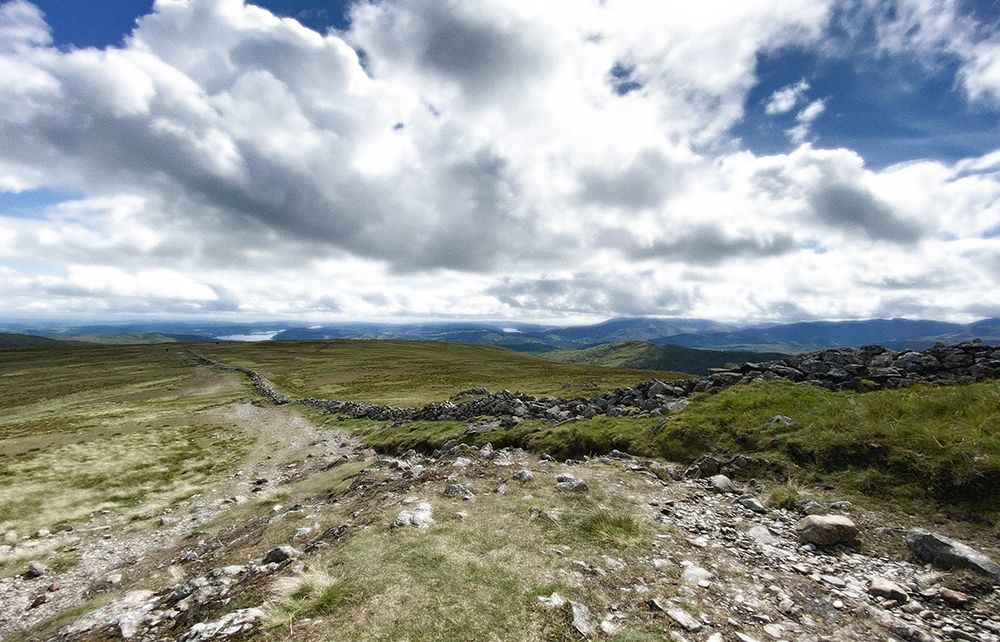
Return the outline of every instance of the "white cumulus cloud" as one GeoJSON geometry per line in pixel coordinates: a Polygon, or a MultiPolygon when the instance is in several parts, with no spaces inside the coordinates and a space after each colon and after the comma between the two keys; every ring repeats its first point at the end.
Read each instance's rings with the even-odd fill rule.
{"type": "Polygon", "coordinates": [[[54,186],[84,195],[24,217],[0,210],[0,294],[9,312],[44,313],[94,311],[370,317],[391,315],[525,317],[628,314],[685,314],[733,319],[867,316],[904,304],[914,314],[966,314],[1000,304],[998,274],[981,267],[1000,250],[990,231],[1000,225],[1000,184],[991,155],[957,164],[923,161],[875,170],[850,149],[822,149],[803,142],[825,107],[824,99],[808,100],[805,80],[775,92],[764,109],[771,114],[796,112],[795,150],[765,157],[742,149],[730,129],[741,121],[760,55],[791,46],[818,47],[831,16],[831,3],[808,0],[709,1],[682,6],[626,0],[526,3],[509,0],[387,1],[352,5],[350,29],[322,34],[242,0],[158,0],[120,47],[61,49],[54,46],[40,11],[24,0],[0,4],[0,66],[12,81],[0,84],[0,191],[54,186]]]}

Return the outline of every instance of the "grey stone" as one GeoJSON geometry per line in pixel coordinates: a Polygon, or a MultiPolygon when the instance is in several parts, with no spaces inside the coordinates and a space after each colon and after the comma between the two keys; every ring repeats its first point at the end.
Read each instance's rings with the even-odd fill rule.
{"type": "Polygon", "coordinates": [[[718,459],[709,455],[705,455],[695,460],[685,471],[684,476],[688,478],[704,478],[719,474],[722,464],[718,459]]]}
{"type": "Polygon", "coordinates": [[[474,495],[468,487],[462,484],[454,483],[450,483],[445,486],[444,495],[445,497],[454,498],[458,497],[464,500],[470,500],[474,499],[474,495]]]}
{"type": "Polygon", "coordinates": [[[956,540],[921,529],[913,529],[906,535],[906,542],[911,551],[920,559],[942,569],[963,568],[972,570],[1000,580],[1000,566],[984,554],[956,540]]]}
{"type": "Polygon", "coordinates": [[[695,632],[700,630],[703,628],[703,624],[681,608],[668,608],[666,611],[667,615],[683,628],[688,631],[695,632]]]}
{"type": "Polygon", "coordinates": [[[906,590],[901,587],[897,584],[884,578],[876,576],[871,576],[868,593],[874,596],[889,600],[893,600],[901,604],[905,603],[909,601],[909,595],[906,590]]]}
{"type": "Polygon", "coordinates": [[[392,528],[412,527],[419,529],[426,529],[431,527],[434,523],[433,514],[433,510],[430,504],[425,502],[419,502],[411,509],[401,511],[394,520],[391,525],[392,528]]]}
{"type": "Polygon", "coordinates": [[[538,596],[537,600],[540,605],[547,607],[561,607],[566,604],[566,600],[554,591],[550,596],[538,596]]]}
{"type": "Polygon", "coordinates": [[[533,475],[530,470],[526,469],[522,469],[514,474],[513,478],[518,481],[524,483],[533,480],[533,475]]]}
{"type": "Polygon", "coordinates": [[[258,608],[248,608],[235,611],[209,623],[197,623],[178,638],[178,642],[203,642],[243,635],[259,627],[263,623],[265,615],[264,611],[258,608]]]}
{"type": "Polygon", "coordinates": [[[763,505],[761,502],[754,497],[750,496],[738,498],[738,502],[743,506],[757,513],[765,513],[767,509],[763,505]]]}
{"type": "Polygon", "coordinates": [[[850,543],[857,540],[859,532],[852,520],[845,516],[835,515],[811,515],[800,520],[796,526],[796,533],[802,541],[824,546],[842,543],[850,543]]]}
{"type": "Polygon", "coordinates": [[[265,556],[263,560],[263,564],[280,563],[300,557],[302,552],[291,546],[286,545],[271,549],[265,556]]]}
{"type": "Polygon", "coordinates": [[[725,475],[717,474],[708,478],[708,480],[711,485],[717,492],[724,493],[734,493],[738,491],[730,478],[725,475]]]}
{"type": "Polygon", "coordinates": [[[584,605],[570,600],[569,604],[572,612],[572,625],[575,630],[586,638],[592,637],[596,632],[596,627],[593,616],[588,608],[584,605]]]}
{"type": "Polygon", "coordinates": [[[584,481],[577,479],[557,482],[556,489],[560,491],[573,492],[583,492],[588,490],[588,486],[584,481]]]}
{"type": "Polygon", "coordinates": [[[760,544],[773,546],[778,544],[779,540],[763,525],[755,525],[748,530],[749,535],[760,544]]]}

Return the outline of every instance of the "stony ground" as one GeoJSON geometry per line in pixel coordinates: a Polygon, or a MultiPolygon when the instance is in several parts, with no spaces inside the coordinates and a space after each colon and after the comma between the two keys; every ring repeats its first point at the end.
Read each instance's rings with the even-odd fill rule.
{"type": "Polygon", "coordinates": [[[311,456],[337,457],[356,450],[357,444],[347,437],[331,431],[318,429],[300,415],[284,410],[241,402],[212,409],[211,413],[224,422],[239,424],[254,441],[247,466],[225,480],[204,489],[193,497],[156,515],[138,515],[104,509],[68,530],[53,532],[44,529],[34,533],[6,533],[4,550],[0,558],[30,560],[53,554],[72,556],[72,565],[61,571],[47,572],[39,579],[20,574],[0,579],[0,638],[30,627],[76,607],[92,598],[113,595],[120,586],[127,584],[146,573],[145,558],[156,550],[176,546],[183,537],[238,504],[242,504],[269,484],[279,485],[295,474],[284,465],[290,457],[306,452],[311,456]]]}
{"type": "MultiPolygon", "coordinates": [[[[176,582],[149,593],[141,576],[126,579],[130,592],[102,612],[67,627],[57,639],[102,639],[109,634],[134,639],[215,639],[255,633],[275,639],[307,639],[339,626],[338,619],[311,618],[268,629],[267,612],[276,606],[266,587],[279,578],[304,577],[357,529],[391,531],[394,522],[420,531],[420,537],[433,538],[443,522],[453,529],[469,521],[470,536],[480,536],[471,513],[490,510],[491,501],[518,506],[507,517],[511,529],[554,529],[582,506],[625,505],[635,508],[641,544],[630,547],[553,545],[542,536],[537,553],[560,591],[534,598],[533,609],[563,613],[562,625],[576,637],[621,637],[632,630],[659,640],[801,640],[936,639],[1000,640],[1000,601],[989,579],[945,573],[916,562],[898,544],[899,534],[875,516],[844,505],[834,512],[851,516],[861,529],[861,545],[820,548],[802,542],[794,528],[804,515],[795,510],[770,509],[751,502],[753,485],[718,488],[719,479],[661,479],[664,468],[628,458],[559,463],[516,451],[481,452],[461,448],[438,456],[368,461],[348,488],[287,507],[273,507],[263,515],[250,515],[173,550],[176,582]],[[281,546],[269,546],[243,564],[228,564],[234,550],[246,554],[243,542],[256,540],[276,524],[291,534],[281,546]],[[869,592],[874,577],[894,583],[904,595],[891,602],[869,592]],[[243,607],[239,597],[263,592],[259,604],[243,607]],[[224,613],[229,600],[240,602],[242,608],[224,613]],[[218,623],[222,612],[223,626],[197,624],[202,619],[218,623]],[[349,518],[338,529],[328,518],[349,518]],[[964,589],[962,593],[948,592],[948,586],[964,589]]],[[[17,578],[5,590],[6,613],[24,612],[28,596],[44,593],[46,586],[58,580],[66,586],[52,595],[78,590],[79,574],[46,573],[35,579],[17,578]]],[[[142,568],[141,549],[122,554],[132,542],[118,539],[119,551],[96,542],[93,559],[117,559],[125,573],[142,568]]],[[[202,522],[164,530],[157,544],[202,522]]],[[[501,631],[500,639],[532,639],[501,631]]],[[[24,626],[40,618],[17,619],[24,626]]]]}
{"type": "Polygon", "coordinates": [[[453,446],[442,452],[376,456],[339,432],[317,429],[290,407],[234,403],[213,409],[255,437],[243,468],[182,505],[139,520],[112,513],[99,514],[71,531],[10,537],[7,546],[25,564],[21,575],[0,580],[0,634],[6,640],[425,640],[667,640],[699,642],[786,640],[958,640],[1000,641],[1000,578],[965,570],[940,570],[918,560],[904,543],[906,529],[891,516],[811,489],[785,507],[769,506],[764,486],[741,475],[738,460],[717,476],[711,459],[690,470],[621,455],[562,462],[519,450],[453,446]],[[799,525],[809,514],[846,516],[855,528],[821,547],[799,525]],[[34,551],[72,551],[81,561],[66,569],[28,564],[34,551]]]}

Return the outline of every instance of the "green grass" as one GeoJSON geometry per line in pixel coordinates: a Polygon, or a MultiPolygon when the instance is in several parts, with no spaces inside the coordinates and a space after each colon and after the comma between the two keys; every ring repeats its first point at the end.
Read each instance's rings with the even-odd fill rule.
{"type": "Polygon", "coordinates": [[[916,387],[867,393],[833,392],[805,384],[777,381],[730,388],[716,395],[696,397],[687,409],[670,417],[622,418],[599,417],[555,426],[541,421],[526,421],[517,427],[469,436],[464,435],[465,424],[457,422],[418,422],[396,426],[366,420],[339,423],[373,447],[386,453],[414,448],[430,450],[453,438],[476,445],[515,446],[548,453],[560,458],[602,454],[616,448],[635,454],[685,462],[706,453],[754,455],[771,461],[771,472],[801,481],[826,483],[863,494],[910,503],[925,498],[939,504],[991,511],[1000,510],[1000,497],[995,490],[1000,484],[1000,381],[945,387],[916,387]],[[770,418],[781,413],[796,420],[793,426],[768,423],[770,418]]]}
{"type": "Polygon", "coordinates": [[[546,359],[491,346],[412,341],[372,341],[341,340],[305,342],[269,342],[254,344],[212,344],[195,346],[196,351],[218,361],[253,368],[274,382],[283,392],[296,396],[312,396],[344,400],[357,400],[399,405],[414,405],[447,399],[460,390],[476,386],[485,386],[491,390],[508,389],[537,395],[586,396],[594,390],[628,386],[653,377],[668,378],[682,375],[652,371],[615,369],[557,363],[546,359]]]}
{"type": "Polygon", "coordinates": [[[0,525],[22,533],[60,523],[71,524],[103,508],[137,510],[143,505],[163,505],[197,491],[201,485],[231,469],[245,448],[233,427],[210,416],[211,409],[247,394],[238,378],[191,367],[176,354],[176,348],[149,347],[53,348],[5,352],[0,363],[0,377],[5,393],[0,403],[0,525]]]}
{"type": "Polygon", "coordinates": [[[280,598],[269,609],[267,621],[270,626],[287,626],[302,618],[333,615],[339,610],[358,603],[364,596],[364,587],[353,578],[334,576],[320,572],[313,572],[304,575],[284,579],[278,587],[280,598]]]}
{"type": "Polygon", "coordinates": [[[620,549],[625,549],[635,545],[648,544],[652,529],[646,524],[639,521],[631,512],[618,512],[606,509],[600,509],[580,517],[575,526],[583,536],[600,545],[620,549]]]}

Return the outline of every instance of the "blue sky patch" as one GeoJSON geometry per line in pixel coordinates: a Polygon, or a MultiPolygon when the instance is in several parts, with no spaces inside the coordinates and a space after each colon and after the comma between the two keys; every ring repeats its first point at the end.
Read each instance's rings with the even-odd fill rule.
{"type": "Polygon", "coordinates": [[[982,155],[1000,147],[1000,121],[993,112],[969,103],[955,80],[957,61],[943,62],[929,68],[916,60],[874,59],[861,55],[829,60],[797,48],[790,48],[758,57],[757,72],[759,82],[748,94],[745,104],[745,118],[732,130],[750,149],[758,153],[782,153],[794,146],[783,133],[794,124],[795,114],[804,104],[785,114],[769,115],[764,109],[773,92],[804,79],[809,85],[803,102],[825,98],[826,111],[812,123],[812,137],[820,147],[844,147],[859,151],[869,167],[878,168],[917,158],[930,158],[949,162],[982,155]]]}
{"type": "Polygon", "coordinates": [[[81,198],[81,194],[58,188],[43,187],[24,191],[16,193],[12,192],[0,192],[0,216],[23,218],[41,218],[46,210],[52,206],[62,202],[81,198]]]}

